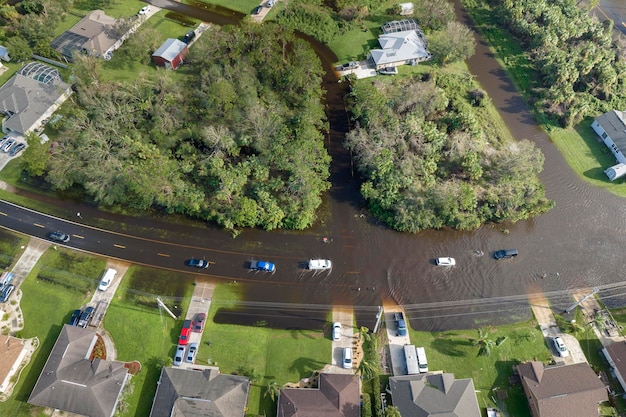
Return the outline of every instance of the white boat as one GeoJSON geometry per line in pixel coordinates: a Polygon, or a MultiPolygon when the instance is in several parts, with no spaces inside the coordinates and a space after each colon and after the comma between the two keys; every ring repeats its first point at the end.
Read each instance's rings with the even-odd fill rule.
{"type": "Polygon", "coordinates": [[[379,70],[379,73],[383,75],[396,75],[398,74],[398,70],[397,67],[386,67],[379,70]]]}

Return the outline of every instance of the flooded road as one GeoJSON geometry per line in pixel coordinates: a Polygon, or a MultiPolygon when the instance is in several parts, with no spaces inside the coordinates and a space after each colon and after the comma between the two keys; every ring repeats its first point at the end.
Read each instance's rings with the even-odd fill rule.
{"type": "MultiPolygon", "coordinates": [[[[331,68],[334,56],[325,46],[310,41],[324,62],[327,114],[332,128],[325,143],[332,157],[331,174],[332,187],[319,211],[320,222],[305,232],[244,230],[235,240],[223,231],[204,226],[199,228],[163,224],[154,219],[139,219],[136,224],[150,225],[150,233],[159,234],[159,230],[175,229],[186,242],[193,238],[194,245],[214,249],[217,263],[210,271],[218,276],[243,282],[244,296],[249,303],[258,302],[267,310],[325,312],[331,304],[354,304],[359,323],[372,327],[375,313],[382,296],[405,306],[413,327],[427,329],[456,328],[530,317],[526,294],[544,291],[558,303],[569,304],[568,290],[621,282],[622,254],[626,245],[625,201],[602,190],[590,187],[574,174],[549,139],[537,126],[523,101],[482,40],[478,36],[476,54],[468,62],[470,70],[488,93],[515,137],[529,139],[542,149],[546,162],[541,177],[549,198],[556,202],[555,208],[546,214],[517,224],[487,225],[473,232],[430,231],[414,235],[393,232],[369,216],[359,195],[359,181],[354,177],[349,154],[341,147],[349,124],[344,104],[347,85],[338,82],[331,68]],[[276,262],[278,271],[270,276],[251,274],[241,266],[247,259],[263,257],[276,262]],[[319,257],[333,260],[333,271],[317,273],[297,269],[297,261],[319,257]],[[517,258],[497,261],[491,256],[494,250],[516,248],[520,254],[517,258]],[[456,257],[457,266],[452,268],[436,268],[433,259],[442,256],[456,257]]],[[[156,0],[149,3],[220,24],[236,23],[239,16],[215,17],[214,13],[163,0],[156,0]]]]}

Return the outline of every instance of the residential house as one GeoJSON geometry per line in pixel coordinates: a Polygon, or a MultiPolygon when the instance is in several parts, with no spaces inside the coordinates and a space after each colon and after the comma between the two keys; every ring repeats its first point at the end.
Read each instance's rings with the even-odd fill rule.
{"type": "Polygon", "coordinates": [[[71,94],[71,87],[62,81],[57,70],[42,64],[33,62],[26,65],[15,75],[0,87],[0,113],[5,115],[2,125],[2,132],[15,132],[23,135],[41,127],[44,123],[71,94]]]}
{"type": "Polygon", "coordinates": [[[188,369],[169,367],[163,367],[151,410],[150,417],[203,417],[207,416],[216,417],[243,417],[245,412],[249,387],[249,381],[247,377],[221,374],[217,368],[195,369],[188,369]]]}
{"type": "Polygon", "coordinates": [[[51,44],[52,48],[61,53],[67,60],[71,61],[74,52],[84,53],[106,59],[110,59],[114,50],[118,49],[122,44],[128,34],[117,34],[114,29],[117,23],[116,19],[108,16],[101,10],[94,10],[88,14],[70,29],[53,40],[51,44]]]}
{"type": "Polygon", "coordinates": [[[608,400],[607,388],[587,363],[579,363],[571,365],[560,365],[544,367],[543,362],[531,361],[517,366],[522,385],[533,417],[588,417],[599,416],[598,404],[608,400]]]}
{"type": "Polygon", "coordinates": [[[20,339],[6,335],[0,335],[0,394],[6,393],[11,387],[14,381],[12,381],[26,356],[27,352],[24,339],[20,339]]]}
{"type": "Polygon", "coordinates": [[[591,126],[596,133],[602,140],[617,160],[617,164],[605,170],[605,173],[611,181],[626,175],[626,156],[623,154],[626,149],[626,111],[612,110],[595,118],[591,126]]]}
{"type": "Polygon", "coordinates": [[[278,401],[277,417],[360,417],[360,388],[358,375],[346,374],[322,373],[319,377],[317,388],[284,388],[280,390],[278,401]]]}
{"type": "Polygon", "coordinates": [[[115,412],[120,395],[130,375],[122,362],[112,361],[91,357],[97,341],[97,335],[94,329],[77,327],[66,324],[62,329],[35,386],[32,391],[28,400],[30,404],[47,407],[90,417],[112,417],[115,412]]]}
{"type": "Polygon", "coordinates": [[[402,417],[436,417],[440,416],[453,417],[481,417],[472,379],[456,379],[453,373],[430,373],[404,376],[391,377],[389,381],[389,391],[392,397],[393,403],[398,409],[402,417]]]}
{"type": "Polygon", "coordinates": [[[175,38],[169,38],[151,55],[156,65],[163,66],[168,69],[177,69],[183,62],[189,52],[187,44],[175,38]]]}
{"type": "Polygon", "coordinates": [[[605,356],[622,387],[622,389],[626,391],[626,341],[621,341],[602,348],[602,351],[605,356]]]}
{"type": "Polygon", "coordinates": [[[369,59],[374,63],[376,70],[391,67],[408,64],[415,64],[430,59],[431,55],[427,50],[427,42],[421,31],[415,30],[407,30],[396,32],[383,34],[378,37],[378,41],[380,45],[380,49],[371,49],[369,59]]]}

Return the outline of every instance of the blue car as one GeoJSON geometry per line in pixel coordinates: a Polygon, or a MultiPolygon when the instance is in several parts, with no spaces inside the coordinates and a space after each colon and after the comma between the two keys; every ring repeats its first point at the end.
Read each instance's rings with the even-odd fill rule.
{"type": "Polygon", "coordinates": [[[250,269],[259,271],[270,272],[274,272],[275,270],[275,264],[271,262],[265,261],[251,261],[250,265],[250,269]]]}
{"type": "Polygon", "coordinates": [[[186,266],[194,268],[205,269],[209,267],[209,262],[205,260],[197,259],[192,258],[185,261],[186,266]]]}
{"type": "Polygon", "coordinates": [[[11,284],[4,286],[1,293],[0,294],[0,302],[4,303],[5,302],[6,302],[13,291],[14,289],[14,285],[12,284],[11,284]]]}
{"type": "Polygon", "coordinates": [[[78,309],[79,310],[74,310],[69,321],[68,322],[69,325],[74,326],[78,325],[78,322],[82,313],[82,310],[78,309]]]}

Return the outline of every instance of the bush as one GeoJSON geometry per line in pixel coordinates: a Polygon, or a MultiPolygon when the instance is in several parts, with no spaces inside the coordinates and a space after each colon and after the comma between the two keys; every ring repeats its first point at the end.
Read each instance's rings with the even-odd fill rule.
{"type": "Polygon", "coordinates": [[[361,417],[372,417],[371,401],[370,398],[369,394],[365,393],[363,393],[361,397],[362,406],[361,411],[361,417]]]}

